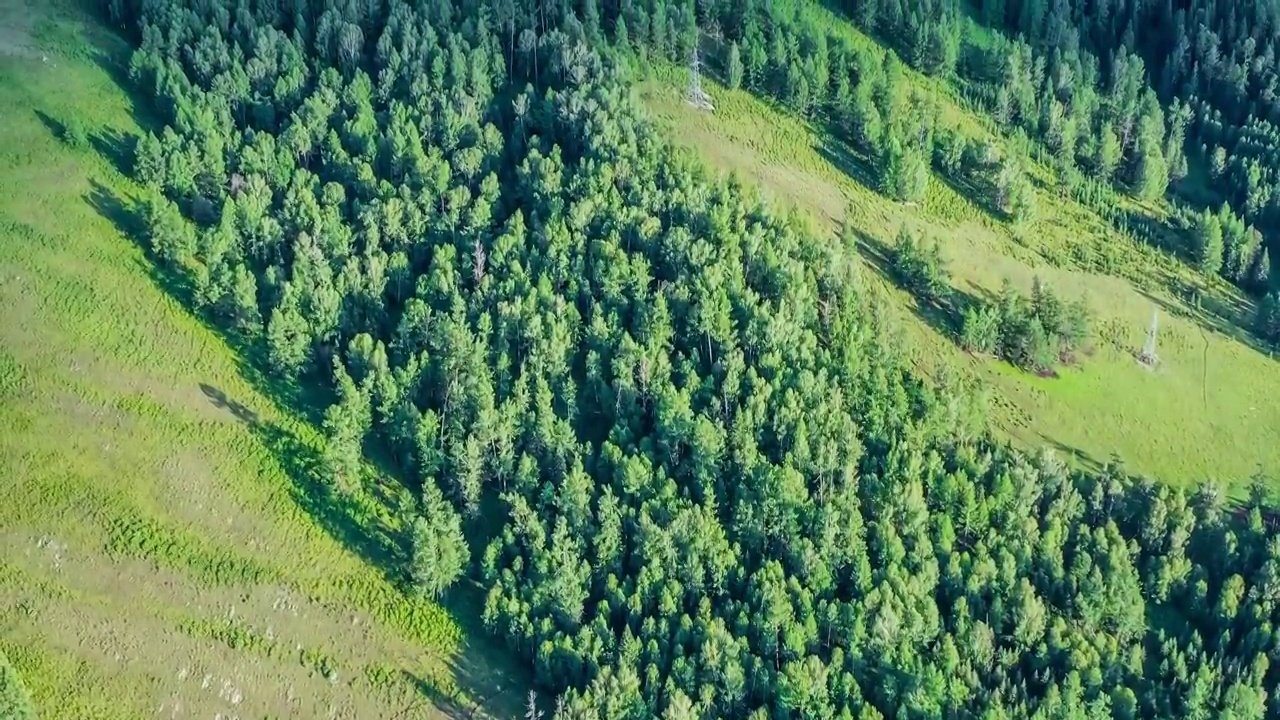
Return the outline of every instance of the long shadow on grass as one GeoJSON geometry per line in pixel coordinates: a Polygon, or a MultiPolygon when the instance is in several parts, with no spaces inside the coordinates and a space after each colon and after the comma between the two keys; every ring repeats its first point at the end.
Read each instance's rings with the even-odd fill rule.
{"type": "MultiPolygon", "coordinates": [[[[248,426],[292,481],[291,498],[328,534],[381,573],[388,582],[403,589],[405,549],[402,540],[387,525],[376,510],[341,493],[322,480],[322,457],[317,449],[280,424],[262,420],[256,413],[215,386],[202,382],[201,389],[212,404],[228,410],[248,426]]],[[[198,320],[232,347],[240,374],[258,393],[271,399],[279,407],[287,407],[304,414],[316,426],[329,394],[318,378],[306,378],[300,383],[282,383],[266,375],[266,356],[259,344],[210,323],[194,311],[194,288],[186,276],[168,269],[146,252],[144,213],[139,202],[121,195],[93,180],[85,201],[148,254],[150,261],[139,261],[155,285],[183,304],[198,320]]],[[[499,646],[484,630],[478,614],[484,600],[481,590],[470,583],[460,583],[451,593],[445,607],[455,622],[465,629],[464,652],[449,661],[458,685],[476,706],[454,717],[478,717],[483,707],[497,708],[501,715],[518,713],[518,699],[494,687],[529,685],[522,672],[513,679],[503,672],[490,670],[488,658],[502,656],[499,646]]],[[[379,483],[373,483],[368,492],[392,514],[400,509],[390,506],[392,493],[379,491],[379,483]]],[[[448,713],[460,707],[455,700],[440,708],[448,713]]],[[[428,695],[433,703],[441,701],[438,691],[428,695]]],[[[392,475],[382,471],[378,480],[392,475]]]]}
{"type": "MultiPolygon", "coordinates": [[[[949,285],[946,294],[936,299],[921,298],[913,295],[915,301],[912,306],[913,312],[933,330],[952,341],[958,343],[964,317],[968,310],[993,301],[991,294],[979,288],[977,295],[949,285]]],[[[858,250],[862,257],[884,278],[897,287],[902,286],[892,264],[890,248],[868,234],[855,229],[858,250]]]]}
{"type": "MultiPolygon", "coordinates": [[[[384,526],[371,526],[372,520],[348,499],[334,492],[320,478],[321,459],[316,449],[279,424],[262,421],[247,407],[230,397],[221,389],[202,382],[199,386],[213,405],[229,410],[248,425],[259,440],[270,452],[293,482],[294,500],[329,533],[367,562],[383,570],[389,579],[398,580],[398,545],[384,526]]],[[[228,342],[234,350],[241,375],[260,393],[270,398],[280,406],[315,410],[314,397],[306,398],[298,390],[268,378],[260,369],[261,351],[241,337],[228,333],[200,318],[201,322],[228,342]]],[[[105,186],[93,181],[87,200],[90,205],[146,250],[141,238],[146,225],[137,202],[117,195],[105,186]]],[[[142,264],[157,286],[188,308],[194,307],[194,290],[184,275],[165,268],[158,262],[147,262],[142,264]]]]}
{"type": "Polygon", "coordinates": [[[1168,253],[1174,257],[1189,261],[1191,257],[1191,249],[1186,234],[1141,212],[1128,207],[1121,207],[1106,213],[1107,217],[1118,232],[1129,235],[1136,240],[1168,253]]]}
{"type": "Polygon", "coordinates": [[[845,141],[839,139],[833,126],[827,124],[818,129],[819,142],[814,145],[820,155],[845,175],[874,191],[878,191],[879,186],[871,165],[853,151],[845,141]]]}
{"type": "MultiPolygon", "coordinates": [[[[335,539],[381,572],[392,584],[403,587],[403,547],[374,510],[332,490],[320,475],[321,460],[318,450],[281,424],[267,422],[219,388],[202,383],[201,389],[213,404],[226,408],[247,424],[291,479],[293,500],[335,539]]],[[[187,275],[167,269],[147,252],[145,215],[137,199],[121,194],[93,180],[84,200],[140,247],[150,260],[139,262],[152,281],[231,347],[241,377],[278,407],[287,407],[300,414],[313,426],[320,424],[321,409],[332,399],[326,383],[308,377],[297,383],[282,383],[268,374],[266,353],[261,344],[217,326],[196,312],[194,287],[187,275]]],[[[451,592],[444,607],[465,631],[462,652],[448,660],[458,687],[468,696],[465,710],[456,699],[445,698],[427,682],[414,683],[419,692],[453,717],[514,717],[520,713],[523,697],[519,689],[532,683],[526,671],[509,665],[507,654],[482,626],[478,612],[484,605],[483,590],[472,581],[460,583],[451,592]]],[[[143,130],[156,131],[161,125],[151,107],[136,96],[128,79],[129,45],[103,22],[101,4],[83,0],[82,11],[102,22],[102,27],[86,22],[88,46],[79,51],[104,70],[129,99],[132,118],[143,130]]],[[[94,148],[127,177],[131,169],[132,139],[110,129],[97,129],[92,138],[94,148]]],[[[370,494],[385,506],[390,505],[390,493],[376,492],[383,487],[376,482],[370,494]]],[[[375,452],[371,460],[385,471],[386,455],[375,452]]],[[[45,125],[60,136],[61,124],[45,125]]],[[[380,477],[399,477],[397,472],[384,472],[380,477]]]]}
{"type": "Polygon", "coordinates": [[[1010,215],[999,209],[996,203],[996,189],[985,175],[988,171],[982,170],[961,171],[954,176],[935,167],[931,170],[935,176],[960,196],[970,201],[990,218],[1000,223],[1007,223],[1012,219],[1010,215]]]}
{"type": "Polygon", "coordinates": [[[127,176],[131,173],[134,163],[134,139],[113,128],[106,127],[90,135],[90,144],[98,154],[107,159],[121,176],[127,176]]]}
{"type": "MultiPolygon", "coordinates": [[[[1153,295],[1139,288],[1139,292],[1161,312],[1167,316],[1179,317],[1191,319],[1204,331],[1212,331],[1241,343],[1259,353],[1275,359],[1277,349],[1266,344],[1248,329],[1252,309],[1217,297],[1188,286],[1177,294],[1185,299],[1181,302],[1173,302],[1153,295]]],[[[1205,346],[1207,364],[1211,359],[1207,356],[1208,346],[1206,337],[1205,346]]]]}
{"type": "MultiPolygon", "coordinates": [[[[1080,448],[1068,445],[1054,439],[1042,433],[1037,433],[1042,443],[1052,448],[1062,455],[1070,458],[1080,467],[1093,474],[1100,473],[1107,464],[1088,452],[1080,448]]],[[[1113,458],[1108,462],[1113,463],[1117,460],[1113,458]]]]}

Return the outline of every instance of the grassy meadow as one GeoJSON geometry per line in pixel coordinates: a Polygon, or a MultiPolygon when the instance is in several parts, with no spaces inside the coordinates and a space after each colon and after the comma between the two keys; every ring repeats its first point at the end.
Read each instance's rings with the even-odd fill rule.
{"type": "MultiPolygon", "coordinates": [[[[764,197],[812,218],[820,231],[833,233],[847,222],[858,235],[866,264],[865,280],[901,320],[903,343],[918,368],[931,375],[963,378],[983,390],[990,419],[1001,434],[1028,448],[1048,446],[1088,467],[1120,458],[1127,470],[1182,485],[1213,478],[1239,496],[1257,473],[1280,468],[1280,404],[1266,401],[1266,389],[1280,383],[1280,364],[1241,327],[1252,317],[1252,304],[1224,282],[1204,278],[1165,252],[1124,235],[1108,221],[1051,186],[1052,169],[1035,164],[1037,210],[1033,220],[1014,227],[933,174],[924,203],[908,206],[893,201],[876,191],[874,163],[822,129],[744,91],[731,91],[709,79],[703,81],[714,98],[715,112],[698,111],[684,101],[688,79],[684,69],[664,67],[638,88],[639,97],[658,119],[670,126],[677,141],[705,158],[711,166],[755,184],[764,197]],[[1063,369],[1057,378],[1040,378],[994,359],[974,358],[957,347],[949,318],[893,286],[885,272],[885,255],[903,224],[941,242],[954,290],[977,300],[994,297],[1006,277],[1025,293],[1037,276],[1065,299],[1085,298],[1095,314],[1093,350],[1077,367],[1063,369]],[[1159,367],[1151,371],[1136,361],[1154,312],[1159,314],[1159,367]]],[[[941,122],[1007,146],[992,130],[988,119],[968,112],[947,87],[912,73],[916,85],[939,101],[941,122]]],[[[1164,210],[1116,198],[1133,217],[1159,216],[1164,210]]],[[[844,23],[857,42],[872,42],[844,23]]]]}
{"type": "MultiPolygon", "coordinates": [[[[0,650],[20,672],[44,718],[469,716],[476,705],[497,716],[517,715],[523,688],[468,627],[475,617],[402,594],[399,584],[399,508],[412,501],[408,490],[375,474],[351,497],[336,497],[314,478],[320,437],[288,391],[265,380],[252,358],[185,310],[181,285],[156,272],[135,241],[139,190],[124,174],[134,135],[150,122],[124,88],[128,47],[71,0],[0,0],[0,650]]],[[[991,420],[1002,434],[1027,447],[1051,446],[1085,466],[1119,457],[1129,470],[1179,484],[1215,478],[1239,493],[1256,472],[1280,467],[1280,406],[1266,392],[1280,383],[1280,365],[1239,329],[1250,303],[1221,282],[1208,283],[1193,306],[1187,290],[1206,282],[1167,254],[1125,237],[1093,211],[1049,189],[1050,169],[1039,166],[1036,219],[1014,228],[935,175],[922,205],[900,206],[875,191],[873,162],[816,128],[755,98],[706,81],[717,111],[699,113],[684,102],[684,72],[665,68],[636,90],[653,114],[714,168],[744,177],[775,203],[796,208],[827,233],[847,223],[858,232],[867,266],[863,279],[901,321],[903,346],[924,373],[962,378],[984,388],[991,420]],[[882,270],[884,251],[903,223],[941,241],[956,291],[988,298],[1007,277],[1025,291],[1038,275],[1066,299],[1085,297],[1096,314],[1094,350],[1079,366],[1045,379],[958,350],[947,321],[889,283],[882,270]],[[1160,367],[1149,371],[1134,360],[1153,312],[1160,314],[1160,367]]],[[[990,123],[966,110],[944,86],[916,78],[943,106],[943,117],[976,135],[991,135],[990,123]]],[[[1134,206],[1132,213],[1158,215],[1162,209],[1134,206]]]]}
{"type": "Polygon", "coordinates": [[[468,716],[476,705],[500,716],[513,715],[523,693],[489,661],[493,651],[467,640],[467,616],[403,594],[398,586],[398,507],[412,499],[402,486],[373,477],[353,497],[334,497],[313,477],[320,436],[248,360],[182,307],[181,289],[157,274],[131,237],[138,188],[120,173],[146,114],[123,89],[126,44],[70,1],[0,0],[0,282],[0,648],[22,675],[43,718],[237,717],[312,717],[319,718],[468,716]]]}

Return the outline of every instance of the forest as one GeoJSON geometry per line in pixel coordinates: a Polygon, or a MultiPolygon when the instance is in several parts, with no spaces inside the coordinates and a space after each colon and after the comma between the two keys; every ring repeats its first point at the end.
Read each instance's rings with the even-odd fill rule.
{"type": "MultiPolygon", "coordinates": [[[[705,33],[728,39],[727,78],[776,96],[799,112],[831,114],[833,127],[884,158],[883,191],[909,200],[930,171],[962,173],[1013,221],[1028,211],[1018,159],[963,145],[900,80],[901,61],[829,46],[827,36],[793,20],[787,3],[558,0],[107,0],[106,10],[137,45],[128,73],[165,127],[137,140],[133,173],[148,189],[145,238],[154,261],[189,282],[196,309],[263,354],[279,381],[328,389],[323,472],[337,492],[359,480],[367,453],[382,454],[421,495],[403,539],[407,588],[439,597],[468,575],[484,587],[483,622],[528,667],[554,718],[1277,718],[1280,543],[1266,528],[1266,477],[1240,508],[1211,483],[1187,489],[1129,477],[1117,462],[1090,473],[1071,469],[1050,450],[1028,456],[985,433],[963,390],[916,376],[863,286],[857,249],[847,239],[820,237],[803,218],[774,211],[734,178],[714,177],[645,118],[627,86],[645,62],[686,61],[705,33]]],[[[1268,251],[1239,222],[1268,227],[1272,207],[1246,188],[1250,176],[1264,189],[1272,52],[1239,28],[1270,29],[1268,18],[1184,12],[1138,46],[1130,27],[1150,21],[1122,2],[1105,15],[1061,1],[1050,12],[1030,2],[981,3],[984,19],[1020,33],[1003,72],[1030,74],[990,101],[1052,144],[1100,138],[1063,156],[1138,194],[1160,194],[1207,145],[1211,159],[1231,136],[1221,175],[1247,183],[1202,221],[1257,282],[1268,251]],[[1192,17],[1225,25],[1222,41],[1202,24],[1194,43],[1216,61],[1187,68],[1160,59],[1192,17]],[[1217,80],[1240,75],[1244,98],[1217,80]]],[[[909,65],[937,73],[993,72],[961,43],[954,3],[863,0],[848,9],[855,21],[887,36],[909,65]]],[[[1011,295],[992,321],[1047,328],[1046,291],[1029,300],[1011,295]]],[[[1052,339],[1064,353],[1082,324],[1055,300],[1052,339]]],[[[927,262],[904,262],[909,283],[936,284],[927,262]]]]}

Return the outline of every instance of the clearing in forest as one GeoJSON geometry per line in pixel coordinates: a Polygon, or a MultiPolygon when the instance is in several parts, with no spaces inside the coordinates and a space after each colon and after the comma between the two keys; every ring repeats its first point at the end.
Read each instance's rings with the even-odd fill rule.
{"type": "MultiPolygon", "coordinates": [[[[833,234],[848,222],[868,265],[864,278],[900,318],[904,344],[917,367],[933,376],[967,380],[987,395],[988,416],[1000,432],[1024,447],[1051,447],[1087,467],[1120,459],[1128,471],[1179,484],[1216,479],[1238,497],[1257,473],[1280,466],[1280,404],[1266,401],[1263,389],[1280,385],[1280,364],[1246,332],[1253,304],[1216,277],[1192,307],[1189,289],[1204,280],[1169,254],[1122,236],[1107,221],[1044,182],[1051,170],[1036,166],[1036,218],[1017,227],[993,215],[933,173],[923,204],[902,205],[877,192],[875,163],[821,129],[746,92],[731,90],[703,76],[717,104],[714,113],[699,111],[683,100],[689,83],[686,69],[663,67],[639,88],[640,97],[653,114],[673,128],[673,136],[720,171],[733,173],[757,186],[767,198],[793,207],[833,234]],[[1086,299],[1094,314],[1092,352],[1080,363],[1049,379],[1028,374],[996,359],[974,357],[959,349],[949,320],[889,282],[885,266],[886,255],[902,225],[941,244],[954,292],[978,300],[992,300],[1006,278],[1026,294],[1037,276],[1065,300],[1086,299]],[[1137,362],[1153,312],[1160,313],[1159,368],[1151,372],[1137,362]]],[[[983,119],[965,110],[940,84],[910,72],[912,80],[940,103],[942,121],[1006,146],[983,119]]],[[[849,26],[860,43],[872,42],[849,26]]]]}
{"type": "Polygon", "coordinates": [[[0,648],[24,678],[42,718],[239,717],[428,717],[468,713],[476,702],[500,714],[521,703],[518,685],[491,669],[489,652],[469,642],[461,620],[434,603],[405,597],[397,585],[398,522],[395,509],[410,493],[395,485],[367,487],[350,500],[335,500],[310,478],[320,439],[310,425],[286,411],[274,389],[211,330],[189,314],[130,237],[138,188],[120,173],[143,117],[122,86],[127,46],[72,4],[1,0],[0,19],[21,18],[30,36],[0,35],[0,43],[22,43],[23,52],[0,52],[0,482],[0,648]]]}

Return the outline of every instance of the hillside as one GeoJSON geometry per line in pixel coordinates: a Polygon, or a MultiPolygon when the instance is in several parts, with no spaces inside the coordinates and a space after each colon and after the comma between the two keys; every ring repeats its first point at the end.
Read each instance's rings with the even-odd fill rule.
{"type": "Polygon", "coordinates": [[[246,360],[181,306],[170,285],[126,234],[139,188],[117,170],[129,137],[150,121],[120,85],[128,48],[72,4],[3,0],[0,11],[5,29],[0,50],[0,477],[0,647],[26,681],[42,719],[165,716],[390,717],[408,710],[435,718],[482,699],[493,711],[519,703],[522,695],[465,636],[459,620],[437,604],[406,598],[399,586],[397,504],[407,501],[405,489],[393,484],[373,485],[341,501],[321,491],[311,469],[319,448],[317,433],[246,360]],[[88,141],[73,148],[61,139],[68,125],[82,127],[88,141]]]}
{"type": "MultiPolygon", "coordinates": [[[[1206,411],[1214,363],[1271,381],[1245,334],[1210,339],[1193,365],[1199,317],[1165,320],[1159,364],[1138,368],[1134,347],[1153,305],[1174,319],[1183,293],[1226,322],[1250,301],[1134,238],[1126,223],[1186,220],[1157,196],[1169,174],[1158,102],[1145,101],[1121,142],[1098,144],[1100,178],[1057,194],[1053,176],[1079,159],[1070,146],[1047,165],[1037,140],[996,137],[994,124],[810,4],[723,1],[545,2],[113,0],[99,4],[119,38],[68,4],[27,31],[0,79],[6,126],[0,313],[1,471],[17,480],[2,515],[0,648],[44,712],[67,717],[163,714],[365,717],[429,714],[594,720],[938,717],[1267,718],[1280,675],[1280,543],[1271,534],[1269,488],[1196,484],[1197,459],[1169,454],[1170,483],[1125,472],[1190,440],[1247,447],[1247,434],[1218,438],[1206,411]],[[678,65],[722,31],[751,40],[727,55],[725,78],[773,97],[789,113],[717,86],[715,115],[686,110],[678,65]],[[1116,465],[1086,445],[1118,442],[1128,396],[1192,430],[1183,435],[1140,424],[1116,465]],[[965,343],[1030,371],[954,349],[957,316],[965,343]],[[973,401],[985,391],[1000,433],[987,432],[973,401]],[[636,88],[633,70],[656,65],[658,77],[636,88]],[[1115,193],[1113,176],[1147,199],[1115,193]],[[1152,391],[1163,380],[1185,397],[1152,391]]],[[[922,69],[954,65],[946,0],[904,16],[902,0],[870,3],[922,69]]],[[[1208,249],[1216,226],[1243,257],[1233,221],[1199,213],[1194,227],[1208,249]]],[[[1017,120],[1036,103],[1017,67],[1017,120]]]]}
{"type": "MultiPolygon", "coordinates": [[[[1026,448],[1053,447],[1088,468],[1119,459],[1128,471],[1184,485],[1215,478],[1240,495],[1255,474],[1280,466],[1280,406],[1262,401],[1258,389],[1280,381],[1280,364],[1248,331],[1254,304],[1224,281],[1210,282],[1163,250],[1122,235],[1112,223],[1055,188],[1052,168],[1036,164],[1036,215],[1030,223],[1014,224],[992,214],[935,173],[921,204],[894,203],[877,190],[874,161],[822,129],[767,101],[704,77],[717,106],[713,113],[698,111],[685,102],[686,70],[664,66],[638,91],[645,104],[672,129],[672,137],[723,172],[738,174],[774,199],[814,219],[824,232],[835,234],[847,225],[860,235],[868,280],[877,286],[899,318],[916,366],[934,377],[959,378],[986,389],[990,418],[1000,431],[1026,448]],[[890,282],[883,259],[903,224],[939,241],[957,291],[978,298],[994,297],[1006,277],[1025,292],[1037,276],[1065,298],[1085,298],[1097,316],[1094,350],[1077,365],[1045,379],[992,359],[978,359],[959,349],[947,320],[890,282]],[[1135,361],[1154,313],[1160,314],[1160,367],[1153,371],[1135,361]],[[1191,288],[1198,288],[1199,307],[1191,306],[1191,288]]],[[[990,119],[972,113],[941,83],[910,72],[913,85],[939,103],[942,118],[1010,152],[1010,140],[991,133],[990,119]]],[[[815,8],[822,22],[838,23],[856,44],[879,47],[840,18],[815,8]]],[[[1159,213],[1159,207],[1131,206],[1134,215],[1159,213]]]]}

